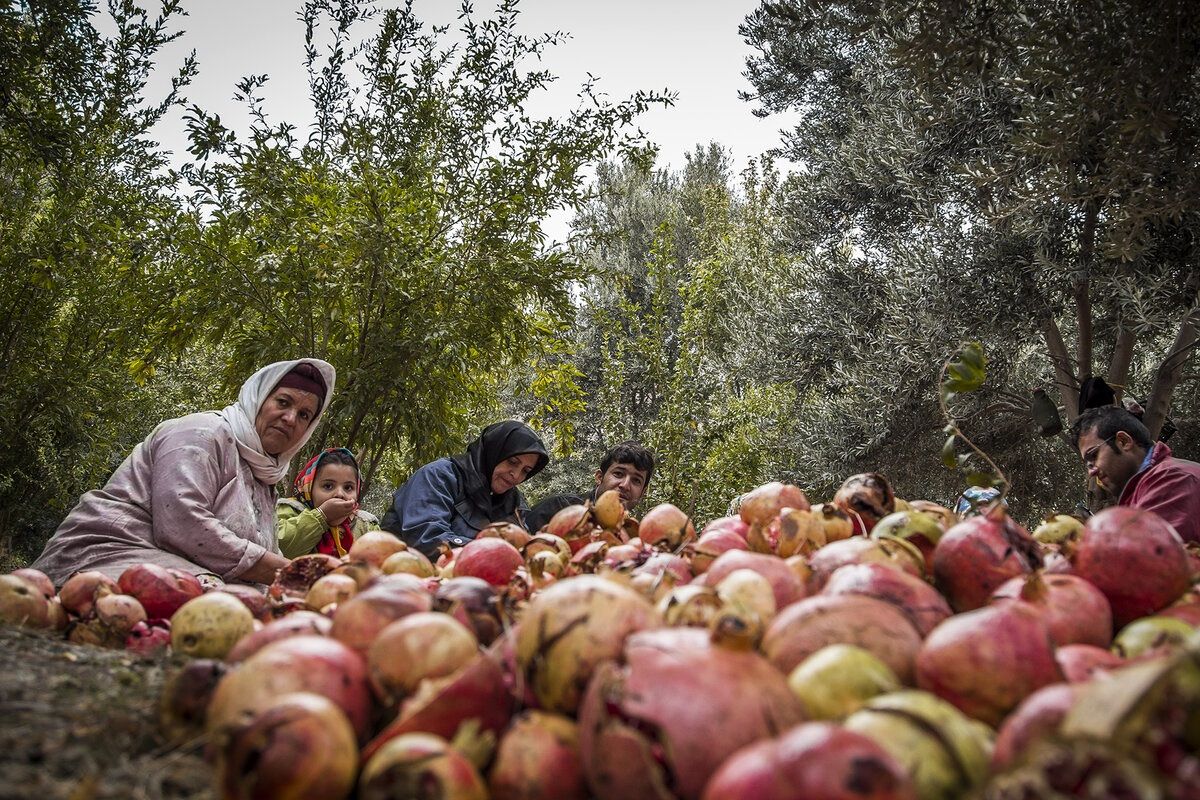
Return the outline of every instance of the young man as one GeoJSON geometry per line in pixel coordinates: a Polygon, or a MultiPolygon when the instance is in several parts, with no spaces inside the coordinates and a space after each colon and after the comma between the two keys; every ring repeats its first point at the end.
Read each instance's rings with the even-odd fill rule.
{"type": "Polygon", "coordinates": [[[526,528],[531,532],[536,532],[546,525],[557,512],[568,506],[595,500],[606,491],[614,488],[619,492],[622,504],[627,511],[637,507],[650,481],[654,467],[654,456],[648,449],[633,441],[624,441],[607,452],[594,476],[595,486],[584,495],[563,494],[547,497],[535,505],[525,517],[526,528]]]}
{"type": "Polygon", "coordinates": [[[1072,430],[1074,441],[1088,474],[1105,492],[1118,499],[1117,504],[1153,511],[1174,526],[1184,541],[1200,542],[1200,464],[1173,457],[1166,442],[1155,443],[1144,425],[1131,413],[1114,405],[1086,410],[1076,421],[1072,430]]]}

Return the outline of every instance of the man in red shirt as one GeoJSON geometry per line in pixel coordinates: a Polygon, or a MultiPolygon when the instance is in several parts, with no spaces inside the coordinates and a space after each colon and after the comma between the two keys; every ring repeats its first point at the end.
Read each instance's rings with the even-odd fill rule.
{"type": "Polygon", "coordinates": [[[1077,420],[1072,429],[1075,445],[1081,456],[1088,474],[1108,493],[1119,498],[1117,505],[1130,506],[1154,512],[1171,524],[1185,541],[1200,542],[1200,463],[1174,458],[1168,445],[1163,442],[1155,443],[1144,425],[1131,413],[1114,405],[1086,410],[1077,420]]]}

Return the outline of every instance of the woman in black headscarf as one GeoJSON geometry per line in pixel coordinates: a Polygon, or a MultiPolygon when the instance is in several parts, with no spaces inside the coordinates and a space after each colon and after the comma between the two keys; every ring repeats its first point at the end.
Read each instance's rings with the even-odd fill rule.
{"type": "Polygon", "coordinates": [[[525,424],[514,421],[504,421],[489,425],[464,453],[439,459],[421,467],[394,493],[392,503],[383,518],[381,527],[402,537],[408,545],[431,557],[435,556],[441,543],[458,548],[474,538],[480,530],[493,522],[508,521],[523,525],[523,517],[528,511],[528,505],[516,486],[544,469],[550,458],[537,434],[525,424]]]}

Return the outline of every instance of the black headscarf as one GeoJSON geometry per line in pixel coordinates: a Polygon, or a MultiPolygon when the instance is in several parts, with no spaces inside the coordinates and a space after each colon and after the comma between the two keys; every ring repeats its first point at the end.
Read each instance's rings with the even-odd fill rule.
{"type": "Polygon", "coordinates": [[[537,461],[529,477],[537,474],[548,464],[549,456],[540,438],[530,427],[518,421],[502,421],[490,425],[483,430],[480,436],[469,444],[466,452],[449,457],[458,473],[467,496],[478,507],[488,513],[489,519],[498,520],[512,516],[522,497],[515,487],[501,495],[493,495],[491,488],[491,477],[496,466],[511,456],[529,453],[537,454],[537,461]]]}

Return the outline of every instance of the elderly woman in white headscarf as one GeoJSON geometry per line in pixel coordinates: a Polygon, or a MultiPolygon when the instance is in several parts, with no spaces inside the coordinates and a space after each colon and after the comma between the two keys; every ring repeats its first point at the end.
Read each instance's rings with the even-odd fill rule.
{"type": "Polygon", "coordinates": [[[256,372],[242,387],[237,401],[220,411],[196,413],[161,423],[123,462],[103,488],[86,493],[56,531],[33,566],[47,574],[58,586],[78,570],[97,570],[115,578],[132,564],[152,563],[198,575],[213,575],[225,581],[269,583],[288,560],[280,554],[275,535],[275,484],[289,474],[290,459],[304,446],[331,398],[336,377],[334,368],[324,361],[308,358],[272,364],[256,372]]]}

